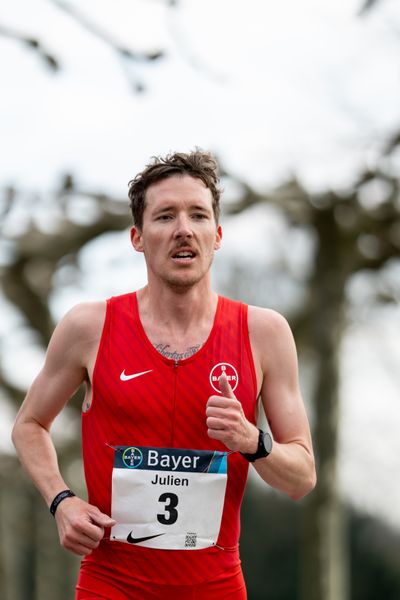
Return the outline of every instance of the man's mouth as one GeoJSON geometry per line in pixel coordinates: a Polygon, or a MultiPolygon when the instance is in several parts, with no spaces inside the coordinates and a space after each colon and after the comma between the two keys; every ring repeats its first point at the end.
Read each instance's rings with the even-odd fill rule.
{"type": "Polygon", "coordinates": [[[177,250],[172,256],[173,259],[180,260],[189,260],[194,259],[196,255],[194,251],[190,250],[177,250]]]}
{"type": "Polygon", "coordinates": [[[194,253],[190,252],[179,252],[175,254],[174,253],[174,258],[192,258],[194,257],[194,253]]]}

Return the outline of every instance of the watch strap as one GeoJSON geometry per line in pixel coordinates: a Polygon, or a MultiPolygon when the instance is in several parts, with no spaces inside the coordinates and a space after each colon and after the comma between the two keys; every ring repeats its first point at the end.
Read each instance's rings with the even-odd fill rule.
{"type": "Polygon", "coordinates": [[[270,452],[266,449],[264,441],[265,436],[271,435],[261,429],[259,429],[258,445],[255,453],[241,453],[243,457],[250,462],[254,462],[255,460],[269,456],[270,452]]]}

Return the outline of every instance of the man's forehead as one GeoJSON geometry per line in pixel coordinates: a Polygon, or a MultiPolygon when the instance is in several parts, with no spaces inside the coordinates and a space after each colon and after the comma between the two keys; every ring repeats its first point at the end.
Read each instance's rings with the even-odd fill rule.
{"type": "Polygon", "coordinates": [[[204,183],[201,179],[193,177],[189,175],[173,175],[149,186],[146,192],[146,205],[153,205],[170,201],[173,202],[185,200],[191,202],[198,202],[205,203],[212,202],[212,195],[211,191],[204,183]]]}

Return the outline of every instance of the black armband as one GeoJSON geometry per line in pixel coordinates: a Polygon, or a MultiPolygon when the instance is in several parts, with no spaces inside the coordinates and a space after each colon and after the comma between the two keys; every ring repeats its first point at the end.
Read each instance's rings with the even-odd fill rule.
{"type": "Polygon", "coordinates": [[[58,506],[63,500],[69,497],[74,497],[75,495],[71,490],[67,489],[63,491],[62,491],[56,495],[51,504],[49,509],[51,514],[54,516],[58,506]]]}

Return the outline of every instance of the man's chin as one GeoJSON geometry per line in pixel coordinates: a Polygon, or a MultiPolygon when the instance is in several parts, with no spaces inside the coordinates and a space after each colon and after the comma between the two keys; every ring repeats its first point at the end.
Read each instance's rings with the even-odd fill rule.
{"type": "Polygon", "coordinates": [[[190,289],[198,283],[202,278],[202,277],[189,276],[187,275],[185,276],[173,277],[169,277],[164,280],[168,287],[174,291],[180,293],[184,293],[190,289]]]}

